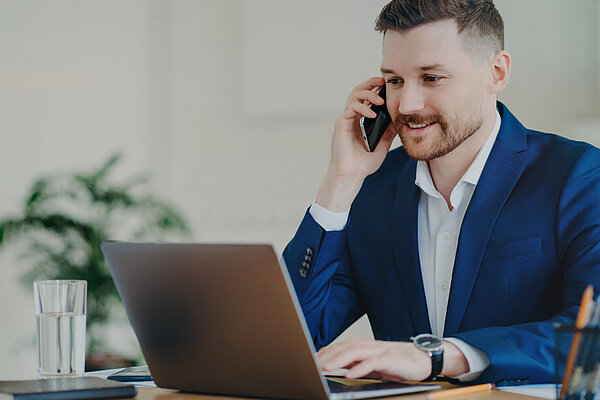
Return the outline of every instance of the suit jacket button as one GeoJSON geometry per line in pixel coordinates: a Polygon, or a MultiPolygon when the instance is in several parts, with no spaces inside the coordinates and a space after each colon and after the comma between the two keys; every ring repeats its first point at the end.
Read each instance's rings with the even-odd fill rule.
{"type": "Polygon", "coordinates": [[[311,256],[307,255],[304,256],[304,261],[310,263],[312,262],[312,260],[311,256]]]}
{"type": "Polygon", "coordinates": [[[306,269],[302,268],[300,268],[299,271],[299,273],[302,278],[306,278],[308,274],[308,271],[306,269]]]}
{"type": "Polygon", "coordinates": [[[304,269],[309,270],[310,268],[310,264],[306,262],[303,262],[302,265],[302,269],[304,269]]]}
{"type": "Polygon", "coordinates": [[[311,247],[307,247],[306,250],[306,255],[311,256],[312,256],[314,252],[312,248],[311,247]]]}

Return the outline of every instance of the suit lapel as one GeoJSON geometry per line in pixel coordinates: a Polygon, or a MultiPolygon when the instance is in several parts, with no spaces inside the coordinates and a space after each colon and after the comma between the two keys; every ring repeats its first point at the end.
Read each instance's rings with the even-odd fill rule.
{"type": "Polygon", "coordinates": [[[423,284],[418,251],[417,233],[418,223],[418,208],[420,189],[414,184],[416,173],[416,161],[409,160],[401,171],[395,194],[393,216],[392,237],[394,257],[407,307],[413,327],[413,331],[418,333],[431,332],[423,284]]]}
{"type": "Polygon", "coordinates": [[[499,102],[499,110],[502,115],[502,124],[495,144],[491,151],[467,210],[461,228],[454,266],[444,332],[444,336],[454,335],[458,331],[472,291],[487,244],[497,217],[521,175],[527,163],[526,152],[526,142],[525,129],[508,110],[499,102]]]}

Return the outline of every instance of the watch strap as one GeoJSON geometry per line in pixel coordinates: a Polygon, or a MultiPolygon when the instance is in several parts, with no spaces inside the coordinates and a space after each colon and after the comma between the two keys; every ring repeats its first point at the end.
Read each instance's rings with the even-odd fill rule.
{"type": "Polygon", "coordinates": [[[430,352],[430,356],[432,365],[431,373],[430,376],[425,380],[428,381],[432,380],[436,377],[442,372],[443,364],[443,353],[444,353],[443,349],[438,351],[432,352],[430,352]]]}

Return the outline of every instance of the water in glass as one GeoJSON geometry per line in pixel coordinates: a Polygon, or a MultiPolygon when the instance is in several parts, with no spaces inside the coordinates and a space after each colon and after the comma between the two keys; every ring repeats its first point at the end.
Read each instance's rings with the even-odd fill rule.
{"type": "Polygon", "coordinates": [[[85,366],[86,334],[86,315],[73,313],[46,313],[37,315],[38,363],[38,373],[41,378],[76,376],[83,375],[85,366]]]}

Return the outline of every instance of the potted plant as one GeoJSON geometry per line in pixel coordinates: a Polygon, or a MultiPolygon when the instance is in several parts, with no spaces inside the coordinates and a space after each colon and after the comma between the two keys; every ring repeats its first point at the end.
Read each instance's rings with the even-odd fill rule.
{"type": "Polygon", "coordinates": [[[30,288],[33,280],[48,279],[79,279],[88,281],[87,322],[87,355],[86,368],[90,370],[120,366],[129,362],[109,357],[100,357],[109,364],[99,365],[99,356],[107,349],[101,338],[101,327],[108,321],[114,305],[121,303],[99,245],[107,239],[142,241],[188,236],[190,230],[181,215],[170,205],[149,194],[145,175],[136,176],[119,183],[112,182],[111,173],[121,159],[120,155],[114,155],[98,169],[91,172],[61,173],[39,178],[33,184],[25,200],[22,215],[0,219],[0,248],[10,242],[18,242],[24,258],[28,260],[31,268],[22,274],[22,282],[30,288]]]}

